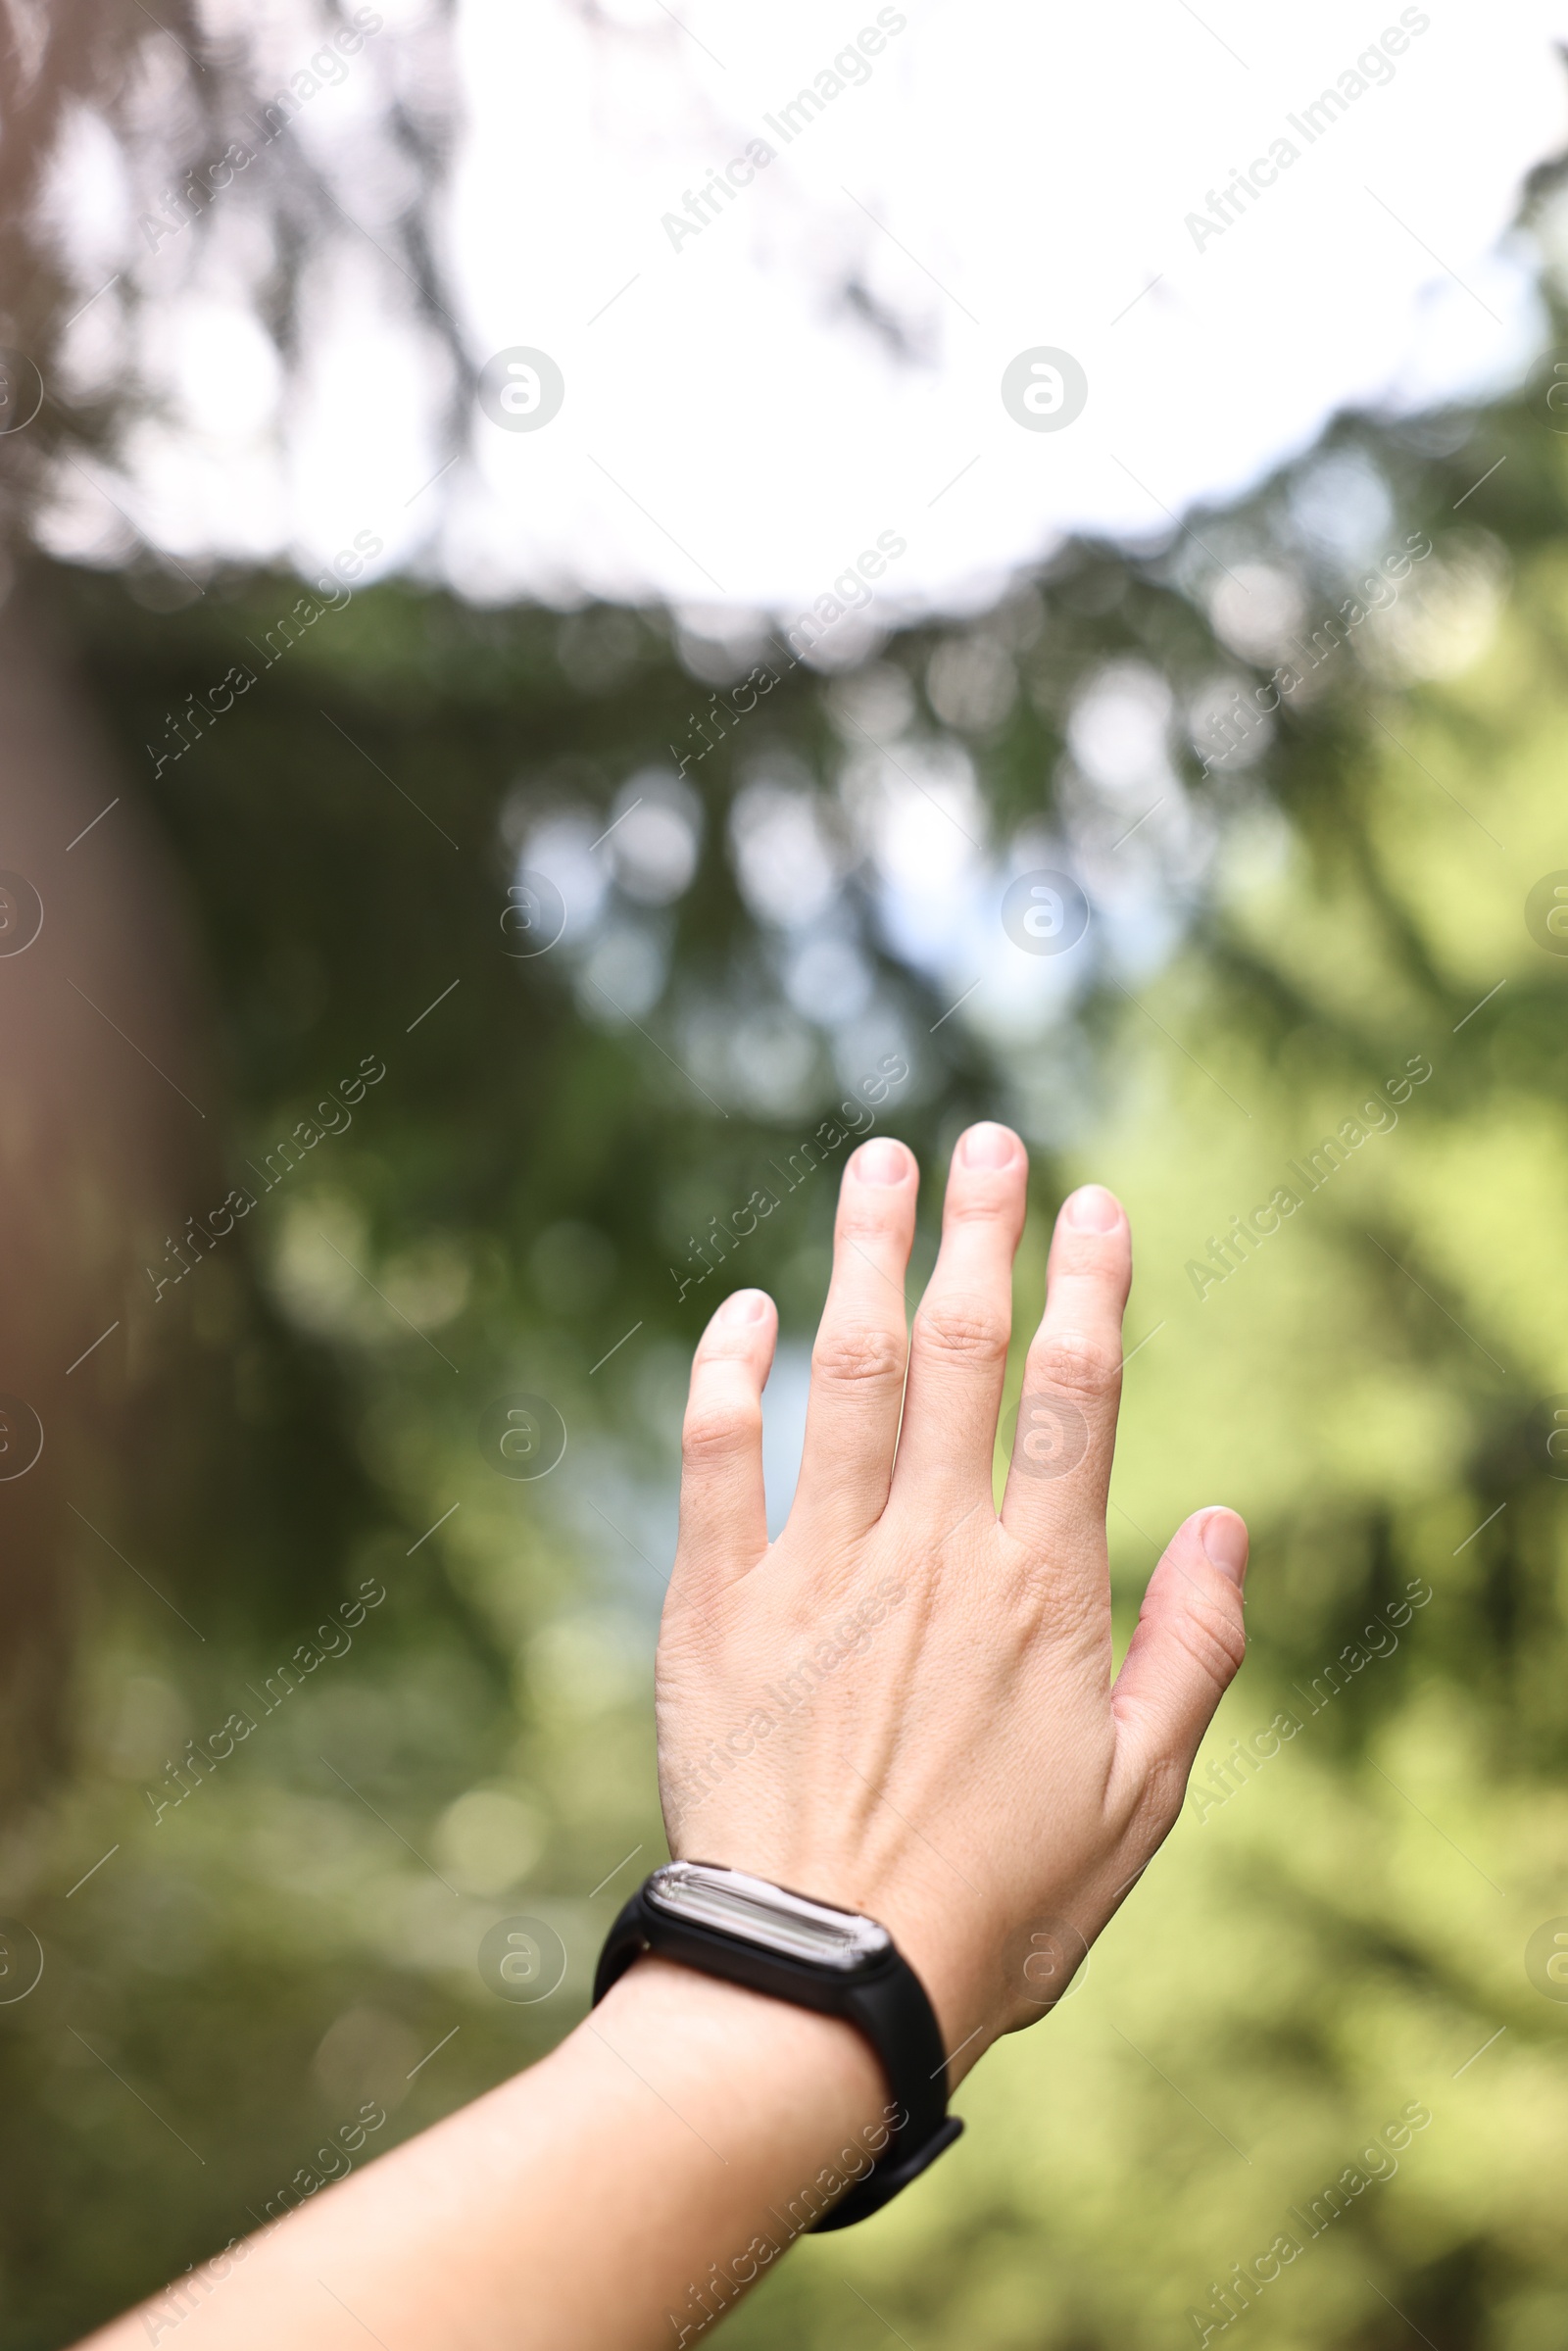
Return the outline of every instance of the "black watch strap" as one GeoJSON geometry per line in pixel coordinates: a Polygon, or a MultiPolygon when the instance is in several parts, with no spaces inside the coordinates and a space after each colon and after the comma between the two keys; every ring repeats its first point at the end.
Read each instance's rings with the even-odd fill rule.
{"type": "Polygon", "coordinates": [[[935,2015],[920,1981],[883,1929],[873,1923],[737,1872],[683,1861],[655,1872],[623,1907],[611,1930],[596,1971],[595,2004],[639,1957],[654,1954],[782,2000],[843,2018],[859,2030],[881,2061],[892,2094],[889,2138],[867,2174],[810,2227],[821,2231],[850,2226],[883,2207],[956,2139],[964,2126],[947,2111],[946,2056],[935,2015]],[[765,1903],[780,1897],[801,1915],[796,1926],[784,1915],[770,1928],[765,1903]]]}

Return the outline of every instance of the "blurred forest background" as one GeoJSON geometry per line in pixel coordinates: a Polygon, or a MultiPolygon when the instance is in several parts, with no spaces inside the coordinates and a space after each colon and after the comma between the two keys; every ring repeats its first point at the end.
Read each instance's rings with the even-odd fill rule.
{"type": "MultiPolygon", "coordinates": [[[[983,613],[856,639],[852,661],[703,636],[665,610],[485,608],[415,578],[354,588],[267,659],[304,584],[279,569],[185,572],[138,545],[62,563],[31,523],[48,469],[113,444],[115,403],[52,401],[8,448],[15,564],[4,620],[16,694],[55,699],[107,783],[32,860],[0,832],[0,863],[41,892],[45,928],[0,974],[7,1022],[66,1020],[73,902],[121,957],[60,1045],[8,1062],[8,1188],[7,1295],[63,1254],[87,1286],[28,1310],[54,1348],[41,1401],[43,1458],[0,1493],[9,1720],[0,1882],[10,1978],[35,1987],[0,2001],[0,2351],[59,2345],[250,2227],[370,2102],[390,2144],[541,2054],[583,2014],[599,1939],[633,1880],[662,1857],[649,1701],[687,1358],[714,1293],[694,1253],[886,1054],[909,1064],[881,1115],[926,1169],[922,1274],[953,1136],[976,1115],[1013,1120],[1032,1145],[1034,1208],[1016,1278],[1020,1357],[1058,1198],[1092,1176],[1128,1201],[1138,1251],[1110,1544],[1120,1639],[1171,1526],[1221,1497],[1251,1522],[1250,1646],[1172,1839],[1057,2014],[997,2051],[959,2096],[973,2127],[953,2155],[870,2227],[801,2249],[728,2326],[737,2345],[1131,2351],[1197,2340],[1192,2318],[1413,2100],[1433,2119],[1241,2322],[1253,2351],[1556,2351],[1568,2336],[1568,1995],[1545,1964],[1568,1918],[1568,938],[1547,919],[1568,870],[1568,421],[1554,351],[1508,399],[1403,422],[1351,414],[1250,498],[1139,552],[1075,542],[983,613]],[[1422,1061],[1431,1073],[1223,1283],[1191,1270],[1385,1083],[1422,1061]],[[1092,907],[1078,946],[1041,957],[1003,927],[1008,882],[1040,867],[1071,872],[1092,907]],[[535,2004],[500,1999],[477,1963],[486,1933],[524,1915],[561,1937],[565,1976],[535,2004]],[[69,1038],[89,1031],[146,1086],[133,1182],[69,1038]],[[565,1454],[537,1479],[498,1475],[493,1408],[523,1393],[561,1415],[565,1454]],[[86,1121],[42,1173],[24,1144],[58,1092],[86,1121]],[[1283,665],[1298,682],[1253,724],[1228,717],[1283,665]],[[1303,1728],[1263,1762],[1252,1740],[1285,1708],[1303,1728]]],[[[771,1499],[785,1504],[837,1180],[834,1157],[734,1249],[734,1278],[778,1296],[785,1339],[768,1400],[771,1499]]],[[[44,355],[62,300],[40,240],[11,290],[12,341],[44,355]]],[[[1561,211],[1550,172],[1528,197],[1553,316],[1561,211]]],[[[36,191],[13,176],[4,198],[19,237],[36,191]]]]}

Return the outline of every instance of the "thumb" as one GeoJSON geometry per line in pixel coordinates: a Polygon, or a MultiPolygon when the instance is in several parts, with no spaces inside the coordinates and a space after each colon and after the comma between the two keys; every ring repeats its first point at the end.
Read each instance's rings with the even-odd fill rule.
{"type": "Polygon", "coordinates": [[[1151,1578],[1133,1638],[1112,1693],[1119,1738],[1131,1748],[1129,1760],[1156,1785],[1173,1780],[1176,1809],[1200,1743],[1223,1694],[1243,1662],[1247,1647],[1242,1592],[1249,1551],[1248,1529],[1238,1514],[1221,1505],[1195,1512],[1178,1530],[1151,1578]]]}

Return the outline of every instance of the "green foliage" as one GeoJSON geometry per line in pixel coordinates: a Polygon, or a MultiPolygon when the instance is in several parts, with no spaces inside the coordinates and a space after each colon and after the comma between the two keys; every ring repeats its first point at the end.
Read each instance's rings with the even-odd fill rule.
{"type": "Polygon", "coordinates": [[[1017,1117],[1038,1149],[1016,1300],[1021,1360],[1055,1199],[1089,1173],[1122,1191],[1139,1247],[1111,1553],[1121,1632],[1169,1528],[1204,1500],[1230,1499],[1252,1521],[1251,1655],[1198,1764],[1199,1795],[1059,2014],[993,2055],[960,2095],[971,2129],[959,2147],[870,2228],[803,2248],[730,2325],[737,2342],[1128,2350],[1197,2339],[1213,2284],[1255,2257],[1412,2102],[1432,2119],[1280,2273],[1238,2323],[1255,2351],[1403,2343],[1547,2351],[1568,2320],[1556,2185],[1568,2148],[1563,2006],[1526,1977],[1528,1937],[1568,1906],[1564,1852],[1565,1491],[1547,1445],[1568,1310],[1567,966],[1524,923],[1531,887],[1568,860],[1558,768],[1568,699],[1564,446],[1525,401],[1400,433],[1354,418],[1256,499],[1143,562],[1078,547],[977,622],[896,637],[858,679],[820,675],[772,646],[777,684],[687,771],[701,857],[666,905],[612,892],[604,925],[524,961],[506,918],[516,862],[580,819],[583,872],[636,777],[714,708],[695,650],[661,613],[480,612],[407,583],[364,590],[266,666],[255,655],[299,584],[247,576],[155,613],[108,575],[48,576],[105,721],[149,790],[200,930],[230,1113],[211,1202],[248,1185],[257,1205],[165,1296],[162,1235],[138,1316],[187,1377],[192,1501],[149,1480],[121,1506],[175,1613],[82,1556],[91,1593],[75,1683],[76,1763],[9,1848],[4,1897],[49,1953],[37,1992],[0,2013],[2,2351],[57,2343],[243,2229],[367,2099],[409,2132],[542,2051],[581,2013],[598,1938],[618,1896],[662,1852],[648,1699],[685,1358],[709,1306],[690,1242],[765,1186],[779,1202],[733,1249],[733,1278],[777,1290],[792,1378],[821,1294],[836,1157],[789,1191],[777,1168],[887,1049],[912,1070],[879,1112],[922,1156],[928,1260],[945,1147],[976,1112],[1017,1117]],[[853,774],[882,709],[902,761],[962,744],[1001,889],[1010,841],[1033,865],[1083,853],[1094,981],[1051,1019],[970,1010],[889,912],[853,774]],[[1307,631],[1351,594],[1348,548],[1377,496],[1388,504],[1372,557],[1429,533],[1434,553],[1288,693],[1270,728],[1201,775],[1187,749],[1140,888],[1121,898],[1113,838],[1139,816],[1085,784],[1073,713],[1107,664],[1142,664],[1191,703],[1222,672],[1250,692],[1275,665],[1221,645],[1224,584],[1271,565],[1305,597],[1307,631]],[[839,858],[845,1016],[807,1020],[786,1002],[787,938],[738,887],[730,815],[761,771],[811,794],[839,858]],[[561,1467],[532,1484],[496,1476],[478,1442],[483,1407],[518,1390],[548,1397],[569,1432],[561,1467]],[[487,1927],[525,1912],[561,1934],[567,1976],[537,2007],[500,2002],[474,1965],[487,1927]],[[160,1816],[170,1761],[248,1705],[257,1729],[160,1816]],[[167,716],[240,661],[256,681],[172,759],[167,716]],[[1284,1185],[1299,1201],[1220,1277],[1210,1247],[1284,1185]],[[633,1008],[593,957],[617,924],[655,973],[633,1008]],[[245,1698],[309,1641],[319,1660],[269,1714],[245,1698]],[[318,1628],[362,1585],[382,1591],[342,1654],[318,1628]],[[1350,1121],[1362,1136],[1319,1184],[1286,1172],[1350,1121]],[[335,1134],[322,1102],[366,1062],[385,1064],[335,1134]],[[321,1136],[266,1191],[269,1152],[312,1119],[321,1136]]]}

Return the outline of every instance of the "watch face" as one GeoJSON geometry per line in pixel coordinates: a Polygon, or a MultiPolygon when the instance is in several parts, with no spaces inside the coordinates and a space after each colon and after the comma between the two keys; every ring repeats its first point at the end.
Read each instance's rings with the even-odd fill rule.
{"type": "Polygon", "coordinates": [[[848,1973],[863,1967],[893,1947],[887,1931],[871,1919],[811,1901],[748,1874],[711,1865],[676,1861],[657,1871],[647,1883],[647,1897],[667,1914],[704,1926],[774,1954],[848,1973]]]}

